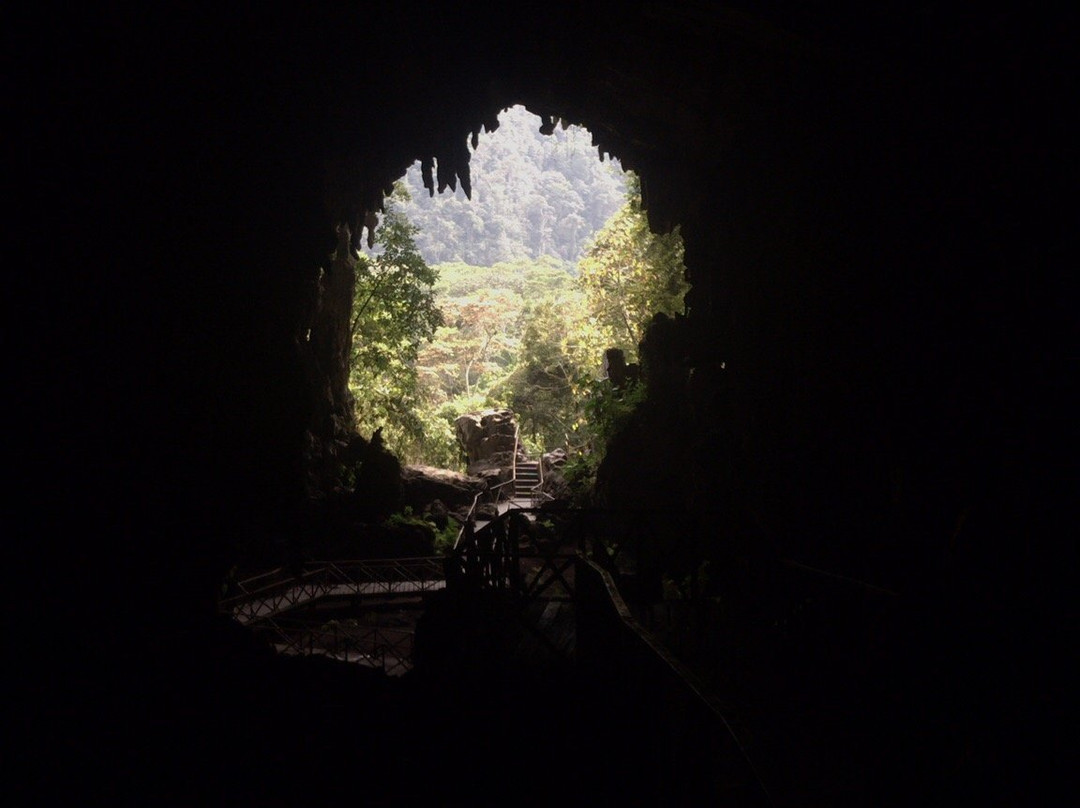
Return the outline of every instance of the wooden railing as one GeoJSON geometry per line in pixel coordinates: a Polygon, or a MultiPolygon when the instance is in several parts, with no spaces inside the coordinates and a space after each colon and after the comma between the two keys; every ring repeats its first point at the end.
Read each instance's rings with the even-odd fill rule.
{"type": "Polygon", "coordinates": [[[511,483],[516,482],[517,472],[517,460],[520,438],[520,425],[515,422],[515,431],[512,457],[511,476],[511,483]]]}
{"type": "MultiPolygon", "coordinates": [[[[517,532],[528,509],[509,511],[477,530],[472,518],[464,525],[452,552],[446,557],[325,562],[310,566],[297,576],[279,567],[234,583],[236,594],[222,600],[220,606],[285,654],[316,654],[384,669],[390,675],[410,669],[414,634],[408,629],[328,623],[315,627],[281,614],[293,606],[338,593],[367,594],[370,587],[392,594],[406,584],[417,589],[472,586],[507,592],[518,605],[531,599],[567,600],[573,603],[576,625],[573,654],[583,687],[606,715],[635,717],[634,743],[627,745],[624,776],[633,778],[643,800],[663,804],[722,804],[745,808],[767,808],[774,803],[747,751],[727,718],[721,701],[650,632],[637,621],[620,593],[612,570],[593,561],[592,554],[611,561],[614,544],[604,539],[602,525],[588,525],[554,550],[530,549],[517,532]],[[522,574],[522,560],[535,559],[528,581],[522,574]]],[[[603,521],[603,513],[574,511],[566,515],[603,521]]]]}
{"type": "Polygon", "coordinates": [[[578,668],[594,699],[608,706],[612,715],[635,715],[635,742],[626,748],[625,775],[635,779],[634,788],[643,803],[682,805],[729,805],[738,808],[770,808],[774,803],[750,756],[725,716],[722,703],[701,681],[632,616],[609,572],[580,553],[575,571],[577,631],[575,652],[578,668]]]}
{"type": "Polygon", "coordinates": [[[501,590],[516,590],[520,588],[520,563],[517,537],[505,513],[478,529],[472,519],[466,522],[452,551],[445,560],[447,587],[465,587],[501,590]]]}
{"type": "Polygon", "coordinates": [[[368,667],[381,668],[389,675],[399,675],[411,670],[415,631],[411,629],[370,625],[344,624],[333,621],[317,626],[301,621],[289,621],[286,617],[264,619],[251,627],[253,632],[267,641],[279,653],[291,655],[318,655],[368,667]]]}
{"type": "Polygon", "coordinates": [[[746,748],[726,716],[721,700],[632,615],[616,584],[614,573],[589,558],[594,553],[612,563],[627,547],[603,539],[604,512],[568,511],[566,515],[596,522],[554,550],[525,549],[513,531],[514,515],[524,515],[532,509],[510,511],[468,535],[449,564],[448,587],[463,585],[508,591],[519,606],[532,600],[566,600],[573,604],[576,628],[572,654],[583,685],[602,712],[616,716],[635,716],[634,743],[626,749],[625,770],[619,776],[638,778],[643,801],[657,804],[730,805],[740,808],[770,808],[773,800],[746,748]],[[528,576],[521,575],[522,561],[536,560],[528,576]]]}
{"type": "Polygon", "coordinates": [[[235,582],[233,586],[234,591],[219,601],[219,610],[230,615],[243,624],[252,623],[328,596],[371,596],[414,595],[443,588],[445,584],[443,557],[412,557],[414,558],[349,560],[326,562],[309,562],[299,575],[281,567],[235,582]]]}

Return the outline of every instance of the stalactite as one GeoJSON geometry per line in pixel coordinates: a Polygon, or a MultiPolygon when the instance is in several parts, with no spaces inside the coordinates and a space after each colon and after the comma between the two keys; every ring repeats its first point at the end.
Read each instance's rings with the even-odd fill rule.
{"type": "Polygon", "coordinates": [[[358,212],[351,212],[346,219],[346,226],[344,229],[348,234],[348,244],[350,252],[355,252],[359,250],[362,242],[363,223],[364,215],[362,211],[358,212]]]}
{"type": "Polygon", "coordinates": [[[421,170],[423,185],[429,192],[429,197],[433,197],[435,193],[435,185],[433,177],[434,162],[434,158],[426,155],[421,161],[421,170]]]}
{"type": "Polygon", "coordinates": [[[364,225],[367,229],[368,233],[367,243],[369,249],[373,249],[374,245],[375,230],[378,224],[378,214],[374,211],[366,211],[364,219],[364,225]]]}
{"type": "Polygon", "coordinates": [[[470,161],[466,160],[459,169],[459,177],[462,189],[467,199],[471,200],[471,176],[470,161]]]}
{"type": "Polygon", "coordinates": [[[438,179],[437,189],[440,194],[449,186],[453,188],[454,176],[450,158],[445,155],[440,155],[437,159],[437,181],[438,179]]]}

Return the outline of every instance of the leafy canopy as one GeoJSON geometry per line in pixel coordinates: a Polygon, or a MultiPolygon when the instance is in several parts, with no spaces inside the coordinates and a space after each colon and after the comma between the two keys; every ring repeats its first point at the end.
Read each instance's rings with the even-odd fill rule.
{"type": "Polygon", "coordinates": [[[382,427],[384,441],[396,453],[407,457],[422,449],[426,436],[422,419],[417,415],[425,403],[415,364],[421,344],[431,340],[444,319],[435,301],[433,287],[439,274],[423,260],[414,242],[417,230],[401,212],[398,206],[409,197],[406,188],[399,183],[386,203],[383,220],[376,232],[374,254],[360,256],[356,270],[352,324],[352,347],[350,389],[354,397],[357,425],[361,432],[369,434],[382,427]]]}
{"type": "Polygon", "coordinates": [[[586,294],[590,310],[608,339],[608,347],[621,347],[630,362],[637,358],[638,345],[651,318],[658,312],[673,316],[685,312],[684,297],[689,288],[685,278],[684,247],[678,228],[667,234],[652,234],[642,203],[640,180],[632,172],[629,176],[627,201],[596,235],[579,264],[579,283],[586,294]]]}

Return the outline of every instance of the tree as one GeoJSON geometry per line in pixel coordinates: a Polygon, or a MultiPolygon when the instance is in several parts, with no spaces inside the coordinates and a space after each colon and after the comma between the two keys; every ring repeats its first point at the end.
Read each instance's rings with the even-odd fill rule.
{"type": "Polygon", "coordinates": [[[446,324],[439,328],[432,343],[424,348],[421,359],[425,374],[446,398],[461,396],[470,397],[480,389],[488,387],[513,361],[517,346],[515,326],[521,306],[521,296],[508,288],[480,289],[463,297],[448,299],[442,303],[446,324]]]}
{"type": "Polygon", "coordinates": [[[408,459],[421,452],[425,439],[424,425],[417,413],[423,401],[415,363],[421,344],[430,340],[442,322],[442,314],[436,305],[432,288],[438,273],[424,261],[417,249],[415,240],[418,230],[401,211],[400,206],[408,200],[408,190],[399,182],[386,203],[383,219],[375,234],[376,249],[370,254],[361,256],[357,264],[353,300],[350,390],[354,397],[357,428],[370,434],[382,427],[383,441],[398,455],[408,459]]]}
{"type": "Polygon", "coordinates": [[[610,340],[609,347],[620,347],[631,361],[636,360],[638,346],[649,322],[656,313],[673,315],[684,313],[684,296],[690,287],[685,279],[684,250],[678,227],[669,233],[657,235],[652,232],[642,206],[640,179],[629,173],[627,201],[596,235],[579,264],[579,282],[586,295],[593,315],[610,340]]]}
{"type": "Polygon", "coordinates": [[[515,368],[501,391],[519,417],[523,432],[544,448],[564,447],[575,448],[586,439],[582,433],[588,429],[584,421],[583,394],[599,373],[602,344],[600,334],[592,323],[581,292],[550,295],[527,307],[522,313],[523,329],[515,368]]]}

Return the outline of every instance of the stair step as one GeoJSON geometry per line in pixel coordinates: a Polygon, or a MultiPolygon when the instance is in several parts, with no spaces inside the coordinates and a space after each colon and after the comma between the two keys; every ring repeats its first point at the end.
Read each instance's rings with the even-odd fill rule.
{"type": "Polygon", "coordinates": [[[518,461],[515,467],[514,490],[514,496],[518,498],[531,497],[540,482],[540,461],[518,461]]]}

